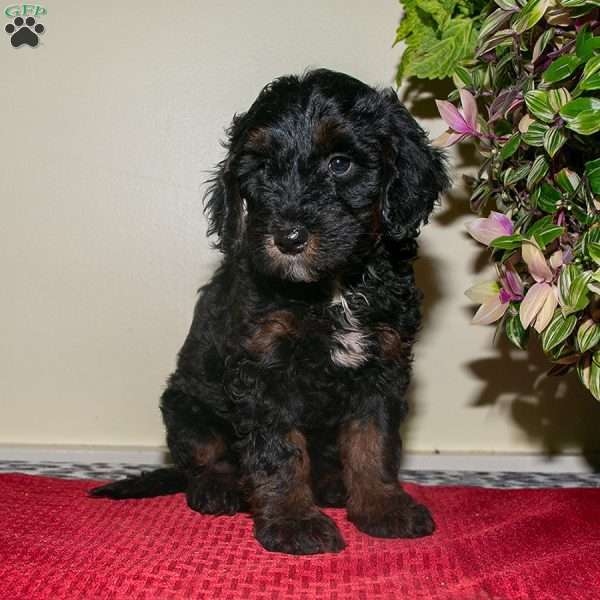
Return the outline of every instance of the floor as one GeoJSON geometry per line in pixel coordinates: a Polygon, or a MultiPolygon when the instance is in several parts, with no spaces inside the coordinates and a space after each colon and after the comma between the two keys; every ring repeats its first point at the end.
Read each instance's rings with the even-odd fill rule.
{"type": "MultiPolygon", "coordinates": [[[[497,472],[449,471],[406,471],[401,472],[401,480],[426,485],[447,485],[478,486],[492,488],[551,488],[600,487],[600,473],[543,473],[497,472]]],[[[143,470],[154,470],[156,465],[113,463],[100,462],[87,464],[60,462],[50,462],[36,463],[25,461],[0,461],[0,473],[13,472],[42,475],[59,478],[113,480],[136,474],[143,470]]]]}

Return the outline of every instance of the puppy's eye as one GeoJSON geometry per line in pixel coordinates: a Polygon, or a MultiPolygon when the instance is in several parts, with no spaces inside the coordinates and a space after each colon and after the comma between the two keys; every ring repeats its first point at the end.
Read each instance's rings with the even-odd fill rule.
{"type": "Polygon", "coordinates": [[[342,156],[334,156],[330,161],[328,167],[331,173],[336,176],[340,176],[344,175],[348,173],[352,165],[352,161],[348,157],[342,156]]]}

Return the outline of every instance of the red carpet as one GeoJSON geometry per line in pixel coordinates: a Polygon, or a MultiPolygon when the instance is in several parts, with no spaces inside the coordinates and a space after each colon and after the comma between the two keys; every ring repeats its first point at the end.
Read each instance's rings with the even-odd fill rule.
{"type": "Polygon", "coordinates": [[[600,596],[600,489],[540,490],[499,490],[475,488],[405,486],[432,509],[439,527],[433,537],[417,540],[379,540],[363,535],[344,519],[344,510],[327,510],[339,525],[349,546],[341,554],[309,557],[293,557],[265,552],[253,539],[251,521],[245,514],[234,517],[205,517],[188,510],[182,495],[151,499],[116,502],[87,498],[85,492],[96,483],[20,475],[0,475],[0,600],[122,599],[133,600],[191,599],[214,600],[342,600],[346,599],[409,600],[418,599],[461,600],[598,600],[600,596]]]}

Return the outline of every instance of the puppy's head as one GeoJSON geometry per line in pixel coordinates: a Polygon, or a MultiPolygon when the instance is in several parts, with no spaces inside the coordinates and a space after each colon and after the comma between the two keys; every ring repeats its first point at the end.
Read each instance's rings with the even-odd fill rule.
{"type": "Polygon", "coordinates": [[[429,143],[423,131],[400,103],[392,90],[378,91],[347,75],[321,69],[299,76],[282,77],[265,87],[247,113],[235,117],[228,134],[228,155],[220,165],[206,199],[210,233],[218,236],[217,246],[228,255],[243,250],[262,273],[293,281],[314,281],[337,274],[354,261],[363,259],[380,239],[392,243],[417,236],[420,225],[426,221],[438,196],[448,185],[443,158],[429,143]]]}

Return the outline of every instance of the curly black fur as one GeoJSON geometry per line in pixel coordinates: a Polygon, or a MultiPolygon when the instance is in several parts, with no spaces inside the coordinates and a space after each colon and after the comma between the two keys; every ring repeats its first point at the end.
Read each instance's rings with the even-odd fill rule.
{"type": "Polygon", "coordinates": [[[416,236],[448,182],[443,159],[391,90],[378,91],[346,75],[322,69],[280,78],[265,87],[247,113],[235,117],[228,134],[228,157],[220,164],[205,203],[210,233],[215,235],[225,260],[198,299],[191,328],[161,401],[168,445],[176,467],[94,489],[91,495],[115,498],[148,496],[185,490],[190,508],[208,514],[232,514],[243,509],[252,511],[257,539],[268,550],[301,554],[340,551],[345,543],[333,522],[317,506],[347,506],[349,519],[361,530],[379,537],[410,537],[430,534],[435,527],[426,508],[415,503],[397,484],[399,424],[405,412],[413,343],[419,326],[421,293],[415,286],[412,263],[417,251],[416,236]]]}

